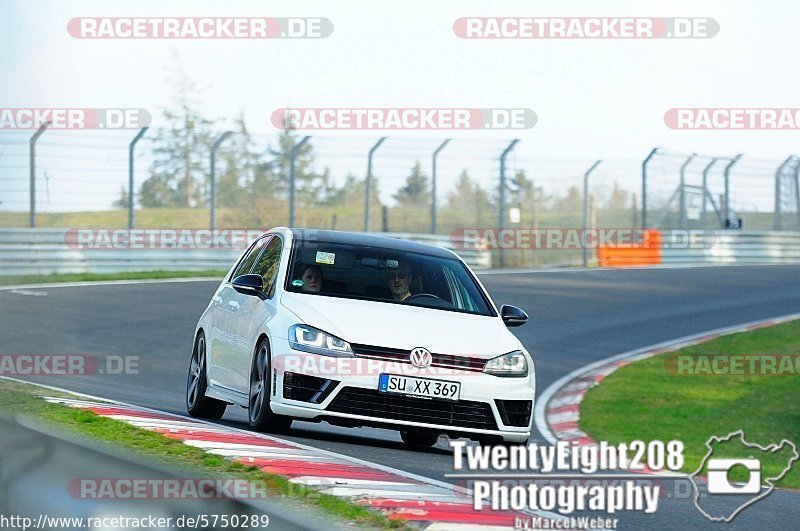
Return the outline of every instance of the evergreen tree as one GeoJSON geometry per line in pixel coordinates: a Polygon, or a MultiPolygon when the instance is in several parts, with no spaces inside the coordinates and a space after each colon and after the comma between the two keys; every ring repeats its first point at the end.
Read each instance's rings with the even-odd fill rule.
{"type": "Polygon", "coordinates": [[[399,206],[419,206],[428,203],[430,194],[428,178],[422,171],[421,163],[417,162],[412,169],[411,174],[407,177],[405,186],[401,187],[393,196],[399,206]]]}
{"type": "MultiPolygon", "coordinates": [[[[358,178],[349,173],[343,185],[338,188],[332,186],[323,204],[333,206],[363,207],[365,203],[366,188],[364,179],[358,178]]],[[[380,200],[377,182],[373,174],[373,180],[371,188],[371,203],[372,207],[381,207],[382,203],[380,200]]]]}
{"type": "Polygon", "coordinates": [[[162,115],[165,125],[156,130],[153,141],[155,157],[150,167],[150,177],[143,183],[140,193],[140,202],[143,207],[186,206],[191,207],[205,206],[207,199],[209,149],[213,141],[212,134],[213,121],[204,117],[196,107],[196,102],[191,98],[197,91],[196,84],[187,77],[180,63],[176,58],[176,77],[168,81],[175,91],[174,100],[170,108],[164,109],[162,115]]]}
{"type": "Polygon", "coordinates": [[[217,181],[217,202],[218,206],[239,207],[252,207],[265,200],[277,198],[281,193],[282,189],[278,180],[273,171],[271,162],[264,160],[264,154],[257,151],[255,143],[241,114],[236,121],[235,134],[220,147],[218,158],[217,181]]]}

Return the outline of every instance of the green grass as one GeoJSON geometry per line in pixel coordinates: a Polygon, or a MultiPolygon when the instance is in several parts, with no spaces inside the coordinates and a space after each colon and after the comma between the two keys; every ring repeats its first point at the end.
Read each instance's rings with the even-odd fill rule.
{"type": "MultiPolygon", "coordinates": [[[[711,341],[639,361],[620,368],[587,393],[581,405],[580,428],[596,440],[605,440],[614,444],[635,440],[682,440],[685,444],[685,472],[695,471],[707,451],[704,443],[713,435],[723,436],[742,428],[747,442],[765,445],[787,439],[800,448],[800,374],[762,375],[675,375],[669,359],[676,355],[747,354],[797,354],[800,350],[800,320],[770,327],[724,336],[711,341]]],[[[786,464],[787,452],[762,462],[764,478],[779,471],[786,464]]],[[[795,462],[793,469],[777,485],[786,488],[800,489],[800,462],[795,462]]]]}
{"type": "Polygon", "coordinates": [[[265,473],[255,467],[234,462],[151,431],[138,428],[124,422],[102,417],[91,412],[46,402],[40,395],[70,397],[65,394],[27,384],[0,379],[0,410],[33,418],[58,430],[73,434],[87,440],[111,444],[118,448],[147,460],[155,466],[162,464],[167,467],[182,469],[193,476],[206,473],[210,477],[226,477],[241,478],[265,485],[268,493],[287,498],[300,505],[319,509],[330,515],[353,523],[360,527],[384,529],[396,529],[405,527],[402,522],[390,520],[380,513],[340,498],[320,493],[314,489],[291,483],[283,477],[265,473]]]}
{"type": "MultiPolygon", "coordinates": [[[[288,221],[288,204],[284,201],[274,201],[245,208],[217,207],[215,225],[219,228],[260,228],[266,230],[273,227],[286,225],[288,221]]],[[[299,227],[353,231],[363,231],[363,204],[354,205],[322,206],[311,208],[298,206],[294,224],[299,227]]],[[[41,212],[37,214],[37,226],[53,228],[127,228],[127,210],[105,210],[77,212],[41,212]]],[[[148,208],[136,210],[135,227],[140,228],[206,228],[210,225],[208,208],[148,208]]],[[[474,209],[456,209],[441,205],[437,215],[438,234],[448,236],[454,231],[466,228],[498,228],[497,210],[492,208],[474,209]]],[[[573,264],[581,262],[581,252],[573,250],[551,250],[511,249],[504,252],[507,267],[573,264]]],[[[388,208],[386,221],[389,232],[430,233],[430,207],[426,205],[388,208]]],[[[520,222],[516,227],[565,228],[582,226],[582,213],[581,209],[556,211],[541,209],[534,221],[532,209],[522,209],[520,222]]],[[[597,213],[598,224],[609,227],[630,227],[634,221],[632,211],[599,209],[597,213]]],[[[28,212],[0,212],[0,227],[28,227],[28,212]]],[[[370,218],[371,231],[381,231],[383,227],[383,212],[380,206],[373,205],[370,218]]],[[[495,251],[492,263],[499,264],[499,258],[495,251]]]]}
{"type": "Polygon", "coordinates": [[[217,278],[222,279],[228,271],[214,270],[188,271],[162,271],[127,272],[100,274],[94,273],[57,274],[43,275],[28,275],[0,276],[0,286],[48,283],[58,283],[88,281],[138,280],[147,279],[192,278],[201,277],[217,278]]]}

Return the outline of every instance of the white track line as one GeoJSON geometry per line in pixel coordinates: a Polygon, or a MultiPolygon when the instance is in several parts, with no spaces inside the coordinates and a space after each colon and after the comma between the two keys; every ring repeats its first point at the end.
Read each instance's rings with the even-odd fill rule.
{"type": "Polygon", "coordinates": [[[145,279],[91,281],[82,281],[57,283],[26,284],[6,286],[0,286],[0,291],[9,291],[23,289],[44,289],[92,286],[109,286],[120,285],[143,284],[172,283],[200,282],[209,281],[213,281],[222,282],[223,277],[190,277],[186,278],[145,279]]]}

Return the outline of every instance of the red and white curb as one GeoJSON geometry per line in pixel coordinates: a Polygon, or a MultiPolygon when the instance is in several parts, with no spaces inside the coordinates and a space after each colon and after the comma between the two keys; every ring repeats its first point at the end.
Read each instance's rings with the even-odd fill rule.
{"type": "MultiPolygon", "coordinates": [[[[430,531],[454,529],[483,531],[514,528],[514,517],[529,519],[531,514],[508,511],[475,511],[470,491],[460,487],[369,462],[266,435],[136,406],[90,397],[75,399],[45,397],[47,401],[94,412],[101,416],[126,422],[134,426],[160,433],[164,436],[247,465],[255,466],[268,473],[288,478],[290,482],[312,487],[326,494],[345,497],[383,513],[390,519],[402,520],[413,526],[430,531]]],[[[555,519],[560,516],[540,510],[536,515],[555,519]]]]}
{"type": "Polygon", "coordinates": [[[681,348],[706,342],[721,336],[755,329],[800,319],[800,313],[786,315],[713,330],[664,342],[619,354],[591,364],[571,372],[548,387],[537,400],[534,415],[537,428],[544,438],[554,444],[560,440],[580,445],[595,444],[594,440],[579,428],[580,405],[587,391],[598,384],[606,377],[620,367],[636,361],[681,348]]]}

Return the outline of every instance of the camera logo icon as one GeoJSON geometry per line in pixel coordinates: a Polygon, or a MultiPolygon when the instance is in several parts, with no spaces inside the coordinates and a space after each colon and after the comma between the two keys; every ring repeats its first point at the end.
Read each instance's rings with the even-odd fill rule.
{"type": "Polygon", "coordinates": [[[776,443],[761,445],[747,441],[741,429],[724,436],[711,436],[705,443],[707,452],[694,472],[688,476],[693,486],[695,507],[708,519],[715,522],[730,522],[743,510],[767,496],[775,489],[775,483],[781,480],[800,459],[800,455],[794,443],[786,439],[776,443]]]}
{"type": "Polygon", "coordinates": [[[708,481],[707,488],[708,493],[713,494],[758,494],[761,489],[761,462],[757,459],[709,459],[707,465],[707,477],[708,481]],[[745,484],[740,484],[733,482],[730,478],[730,472],[738,467],[745,467],[749,472],[749,478],[745,484]]]}

